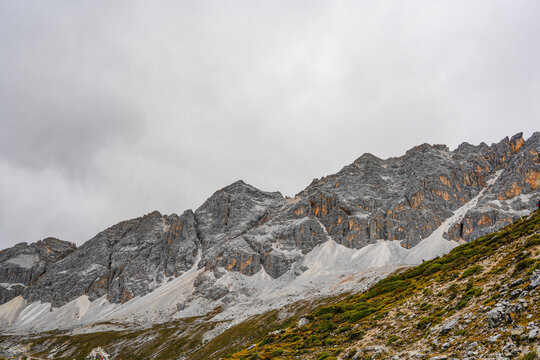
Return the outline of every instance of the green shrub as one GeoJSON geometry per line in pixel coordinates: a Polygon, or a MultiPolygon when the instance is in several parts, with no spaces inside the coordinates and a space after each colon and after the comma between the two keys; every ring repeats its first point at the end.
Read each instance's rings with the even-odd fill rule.
{"type": "Polygon", "coordinates": [[[326,359],[330,356],[330,354],[326,352],[324,352],[320,354],[319,355],[317,358],[317,360],[321,360],[326,359]]]}
{"type": "Polygon", "coordinates": [[[532,258],[525,258],[517,263],[515,270],[515,273],[517,273],[528,268],[536,262],[536,260],[532,258]]]}
{"type": "Polygon", "coordinates": [[[466,291],[466,295],[473,297],[481,295],[483,291],[482,290],[481,288],[472,287],[472,288],[466,291]]]}
{"type": "Polygon", "coordinates": [[[531,238],[526,241],[525,246],[526,248],[538,245],[540,245],[540,237],[536,236],[531,238]]]}
{"type": "Polygon", "coordinates": [[[344,321],[348,321],[352,323],[358,322],[360,320],[372,314],[378,310],[377,308],[366,308],[368,309],[356,310],[352,310],[347,312],[342,315],[342,318],[344,321]]]}
{"type": "Polygon", "coordinates": [[[536,360],[538,359],[538,355],[536,351],[532,351],[534,352],[529,352],[529,353],[523,356],[522,360],[536,360]]]}
{"type": "Polygon", "coordinates": [[[397,341],[398,339],[399,341],[399,337],[395,335],[391,336],[386,342],[387,347],[388,346],[397,341]]]}
{"type": "Polygon", "coordinates": [[[318,333],[324,333],[331,332],[335,327],[335,326],[332,322],[328,321],[324,321],[320,323],[316,331],[318,333]]]}
{"type": "Polygon", "coordinates": [[[340,334],[344,332],[348,331],[352,328],[348,325],[346,325],[341,327],[336,330],[337,333],[340,334]]]}
{"type": "Polygon", "coordinates": [[[365,332],[360,330],[357,330],[353,331],[348,335],[347,340],[352,341],[360,340],[364,337],[365,333],[365,332]]]}
{"type": "Polygon", "coordinates": [[[394,295],[398,293],[406,290],[409,283],[401,279],[397,276],[392,276],[382,280],[375,286],[363,295],[366,299],[370,299],[387,293],[392,292],[394,295]]]}
{"type": "Polygon", "coordinates": [[[483,267],[480,265],[476,265],[474,266],[473,266],[464,271],[460,278],[461,279],[463,279],[471,276],[474,275],[483,271],[483,267]]]}
{"type": "Polygon", "coordinates": [[[470,299],[467,297],[466,297],[459,300],[455,307],[458,310],[463,309],[467,304],[470,299]]]}
{"type": "Polygon", "coordinates": [[[418,322],[416,326],[419,330],[424,330],[432,323],[432,319],[427,317],[422,317],[418,322]]]}
{"type": "Polygon", "coordinates": [[[277,349],[271,352],[272,357],[273,356],[281,356],[284,352],[284,350],[282,349],[277,349]]]}
{"type": "Polygon", "coordinates": [[[527,274],[528,276],[533,275],[531,274],[535,271],[534,270],[540,269],[540,261],[537,261],[535,265],[531,267],[527,270],[527,274]]]}
{"type": "Polygon", "coordinates": [[[320,316],[326,314],[335,314],[344,312],[344,310],[341,306],[335,305],[330,306],[324,307],[316,311],[315,314],[316,316],[320,316]]]}
{"type": "Polygon", "coordinates": [[[428,266],[424,272],[425,275],[428,275],[433,274],[441,270],[442,265],[436,261],[428,266]]]}

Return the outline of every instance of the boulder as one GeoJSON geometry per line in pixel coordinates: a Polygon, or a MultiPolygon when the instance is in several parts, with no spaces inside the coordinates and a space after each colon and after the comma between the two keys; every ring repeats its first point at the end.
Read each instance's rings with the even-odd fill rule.
{"type": "Polygon", "coordinates": [[[440,334],[444,335],[448,333],[455,328],[458,324],[458,320],[456,319],[452,319],[443,324],[442,328],[441,326],[440,334]]]}
{"type": "Polygon", "coordinates": [[[500,325],[505,319],[505,309],[502,307],[495,307],[495,308],[489,311],[488,314],[488,322],[491,327],[496,327],[500,325]]]}
{"type": "Polygon", "coordinates": [[[306,325],[310,322],[307,318],[303,317],[298,320],[297,327],[302,327],[306,325]]]}
{"type": "Polygon", "coordinates": [[[530,283],[528,287],[528,288],[533,289],[534,289],[540,285],[540,270],[534,270],[534,271],[530,278],[530,283]]]}

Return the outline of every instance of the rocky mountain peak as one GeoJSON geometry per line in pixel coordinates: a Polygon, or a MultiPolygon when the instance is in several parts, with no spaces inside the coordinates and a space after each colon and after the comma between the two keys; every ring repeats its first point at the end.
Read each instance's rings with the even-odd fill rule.
{"type": "Polygon", "coordinates": [[[354,164],[358,164],[374,162],[375,163],[381,163],[383,160],[376,156],[370,153],[365,153],[363,154],[352,163],[354,164]]]}
{"type": "Polygon", "coordinates": [[[540,143],[540,132],[535,132],[526,140],[525,145],[529,147],[539,147],[540,143]]]}
{"type": "Polygon", "coordinates": [[[435,149],[442,152],[448,152],[450,151],[447,145],[443,144],[434,144],[433,147],[435,149]]]}
{"type": "Polygon", "coordinates": [[[60,256],[65,253],[70,253],[76,249],[76,244],[71,242],[65,241],[52,237],[48,237],[38,242],[37,241],[36,246],[40,247],[46,250],[47,252],[56,254],[60,256]]]}
{"type": "MultiPolygon", "coordinates": [[[[278,192],[266,192],[239,180],[217,191],[195,211],[188,210],[180,215],[164,215],[155,211],[139,218],[123,221],[101,232],[78,248],[56,239],[43,240],[42,248],[56,256],[43,270],[26,272],[9,260],[25,253],[29,245],[21,244],[0,253],[0,269],[6,284],[1,303],[21,294],[27,301],[49,302],[57,308],[85,294],[90,301],[103,297],[112,304],[130,302],[133,298],[146,295],[191,271],[201,271],[195,282],[194,297],[200,296],[209,301],[233,301],[234,297],[223,284],[218,285],[218,279],[228,273],[245,276],[263,273],[273,279],[293,279],[302,275],[308,267],[304,263],[309,254],[327,244],[350,251],[375,248],[388,243],[393,252],[413,250],[424,240],[436,235],[440,241],[437,246],[450,247],[449,241],[469,241],[504,226],[533,209],[539,194],[540,174],[540,134],[535,132],[526,142],[520,133],[490,146],[483,143],[477,146],[464,143],[452,152],[444,145],[422,144],[408,151],[402,156],[384,160],[368,153],[363,155],[336,173],[316,180],[293,198],[286,199],[278,192]],[[15,283],[21,284],[14,293],[15,283]]],[[[361,260],[371,264],[386,264],[404,257],[386,257],[378,253],[372,263],[366,256],[361,260]]]]}
{"type": "Polygon", "coordinates": [[[425,153],[433,149],[433,147],[432,145],[427,143],[422,143],[424,144],[418,145],[416,146],[406,152],[405,156],[410,156],[417,153],[425,153]]]}
{"type": "Polygon", "coordinates": [[[510,139],[509,144],[511,145],[510,146],[514,152],[518,152],[523,145],[524,145],[525,141],[523,138],[523,133],[521,132],[516,134],[510,139]]]}
{"type": "Polygon", "coordinates": [[[278,192],[268,192],[262,191],[248,184],[241,180],[236,182],[217,191],[195,211],[195,216],[198,222],[199,228],[204,240],[214,237],[234,237],[250,227],[255,225],[260,218],[272,210],[280,206],[285,202],[285,198],[278,192]]]}

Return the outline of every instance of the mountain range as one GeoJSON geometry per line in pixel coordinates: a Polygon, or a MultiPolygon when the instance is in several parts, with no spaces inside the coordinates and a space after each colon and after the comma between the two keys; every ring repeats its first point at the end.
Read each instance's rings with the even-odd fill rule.
{"type": "Polygon", "coordinates": [[[238,181],[216,192],[196,210],[187,210],[180,214],[164,215],[156,211],[135,219],[123,221],[102,231],[79,247],[67,241],[50,237],[32,244],[22,243],[0,252],[0,326],[3,334],[28,334],[55,330],[89,333],[104,329],[116,331],[139,328],[184,319],[202,317],[217,324],[204,334],[203,340],[207,341],[251,316],[284,307],[295,302],[360,291],[401,267],[417,264],[449,252],[454,248],[500,229],[534,210],[540,197],[540,132],[535,132],[528,140],[520,133],[492,145],[463,143],[452,151],[445,145],[420,144],[399,157],[382,159],[370,154],[365,154],[335,174],[316,179],[294,197],[284,197],[278,192],[262,191],[242,181],[238,181]]]}

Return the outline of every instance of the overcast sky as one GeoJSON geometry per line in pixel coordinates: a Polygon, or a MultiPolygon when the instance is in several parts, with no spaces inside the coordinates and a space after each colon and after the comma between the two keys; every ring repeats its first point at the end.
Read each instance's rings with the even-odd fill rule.
{"type": "Polygon", "coordinates": [[[214,191],[240,179],[261,189],[294,196],[314,179],[335,172],[367,151],[381,157],[399,156],[418,143],[446,143],[453,149],[462,141],[491,143],[521,131],[527,137],[540,128],[540,1],[289,1],[22,1],[0,0],[0,248],[53,236],[80,244],[114,223],[156,210],[169,214],[199,207],[214,191]]]}

